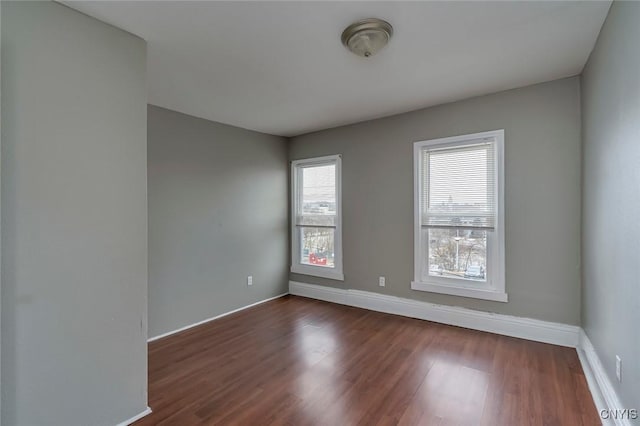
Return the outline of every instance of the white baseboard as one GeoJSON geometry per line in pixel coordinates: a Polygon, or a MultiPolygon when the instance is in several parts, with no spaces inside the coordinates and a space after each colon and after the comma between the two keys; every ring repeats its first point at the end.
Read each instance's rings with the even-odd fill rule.
{"type": "Polygon", "coordinates": [[[280,298],[287,295],[289,293],[283,293],[276,296],[262,300],[240,308],[230,311],[224,313],[180,328],[148,339],[147,342],[152,342],[157,340],[189,329],[209,322],[226,316],[249,308],[262,304],[266,302],[280,298]]]}
{"type": "Polygon", "coordinates": [[[126,426],[130,425],[136,421],[152,413],[151,407],[147,407],[144,411],[135,416],[116,425],[117,426],[126,426]]]}
{"type": "Polygon", "coordinates": [[[625,409],[622,404],[593,346],[585,332],[581,329],[580,336],[580,346],[577,351],[591,393],[598,411],[600,413],[604,410],[610,410],[609,419],[602,419],[603,425],[630,426],[631,424],[630,420],[626,418],[612,418],[614,410],[625,409]]]}
{"type": "Polygon", "coordinates": [[[541,342],[571,347],[577,347],[579,343],[580,327],[576,326],[473,310],[459,307],[440,305],[370,292],[355,290],[347,290],[289,281],[289,293],[295,295],[382,312],[483,331],[541,342]]]}

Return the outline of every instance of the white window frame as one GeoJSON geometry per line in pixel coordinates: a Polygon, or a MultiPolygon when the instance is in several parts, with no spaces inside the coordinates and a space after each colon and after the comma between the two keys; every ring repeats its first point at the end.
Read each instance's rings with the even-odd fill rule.
{"type": "Polygon", "coordinates": [[[411,284],[411,289],[416,290],[502,302],[507,302],[508,298],[505,288],[505,263],[504,186],[504,129],[473,134],[422,141],[414,143],[414,280],[411,284]],[[494,231],[487,231],[487,249],[486,282],[473,281],[448,277],[436,277],[430,276],[425,280],[422,275],[425,267],[429,270],[428,257],[423,251],[428,249],[428,241],[424,241],[422,229],[422,182],[420,178],[423,165],[421,152],[424,147],[440,147],[462,145],[485,138],[495,139],[496,147],[496,170],[497,218],[494,231]],[[427,259],[424,265],[422,259],[427,259]]]}
{"type": "Polygon", "coordinates": [[[291,161],[291,267],[290,272],[336,280],[344,281],[342,254],[342,222],[341,155],[332,155],[320,157],[291,161]],[[336,212],[334,240],[334,268],[302,264],[300,254],[301,253],[300,244],[301,237],[300,233],[301,227],[297,226],[296,224],[299,190],[299,171],[306,167],[328,165],[335,164],[336,170],[336,212]]]}

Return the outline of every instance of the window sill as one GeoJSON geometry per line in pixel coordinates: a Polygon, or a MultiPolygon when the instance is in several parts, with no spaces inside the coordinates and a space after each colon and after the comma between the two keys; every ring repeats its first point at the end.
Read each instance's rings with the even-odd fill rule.
{"type": "Polygon", "coordinates": [[[501,302],[508,302],[508,298],[507,293],[488,289],[479,289],[455,286],[412,281],[411,286],[412,290],[424,291],[443,294],[479,299],[501,302]]]}
{"type": "Polygon", "coordinates": [[[316,266],[298,265],[291,266],[290,272],[294,273],[313,276],[340,281],[344,281],[344,277],[343,273],[334,269],[325,268],[316,266]]]}

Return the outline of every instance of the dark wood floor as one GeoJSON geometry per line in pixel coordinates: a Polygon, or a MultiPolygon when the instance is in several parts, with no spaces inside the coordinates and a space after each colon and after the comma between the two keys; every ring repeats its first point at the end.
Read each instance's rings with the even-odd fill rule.
{"type": "Polygon", "coordinates": [[[149,347],[149,394],[152,413],[136,425],[198,425],[202,424],[237,425],[443,425],[598,425],[600,421],[574,349],[533,342],[296,297],[287,296],[152,343],[149,347]]]}

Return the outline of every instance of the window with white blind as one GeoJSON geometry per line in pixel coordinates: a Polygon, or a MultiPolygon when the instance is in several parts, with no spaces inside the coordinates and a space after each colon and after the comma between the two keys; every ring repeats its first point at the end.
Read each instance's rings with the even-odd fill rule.
{"type": "Polygon", "coordinates": [[[411,289],[506,302],[504,266],[504,130],[487,132],[414,143],[415,275],[411,289]]]}
{"type": "Polygon", "coordinates": [[[344,280],[342,269],[341,224],[341,159],[339,155],[292,161],[292,272],[339,280],[344,280]]]}

